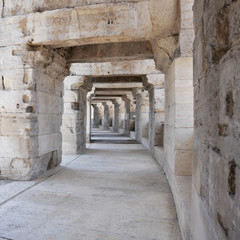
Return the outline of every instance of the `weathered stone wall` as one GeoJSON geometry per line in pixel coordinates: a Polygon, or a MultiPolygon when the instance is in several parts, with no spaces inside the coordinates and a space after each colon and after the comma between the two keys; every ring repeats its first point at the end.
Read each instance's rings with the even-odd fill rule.
{"type": "Polygon", "coordinates": [[[240,206],[240,153],[239,149],[240,143],[240,110],[239,99],[240,89],[240,1],[218,0],[210,1],[195,1],[194,8],[194,21],[196,37],[194,44],[194,88],[195,94],[194,98],[195,108],[195,130],[193,176],[192,223],[192,228],[191,232],[193,240],[208,239],[239,239],[240,233],[240,214],[239,210],[240,206]]]}
{"type": "MultiPolygon", "coordinates": [[[[72,8],[82,6],[86,6],[96,4],[108,3],[125,2],[129,2],[129,0],[123,0],[119,1],[113,0],[63,0],[59,1],[47,0],[30,0],[19,2],[19,0],[2,0],[0,1],[2,13],[2,17],[7,17],[17,15],[24,15],[26,14],[39,12],[40,13],[45,11],[58,9],[67,8],[72,8]]],[[[149,1],[147,0],[133,0],[132,2],[149,1]]]]}
{"type": "Polygon", "coordinates": [[[0,177],[19,180],[26,180],[35,178],[50,168],[59,165],[61,161],[62,143],[60,128],[63,109],[63,103],[62,99],[63,91],[63,79],[69,73],[65,58],[56,51],[44,48],[32,49],[29,51],[22,47],[17,46],[1,48],[0,57],[0,75],[1,79],[0,90],[0,168],[0,177]]]}

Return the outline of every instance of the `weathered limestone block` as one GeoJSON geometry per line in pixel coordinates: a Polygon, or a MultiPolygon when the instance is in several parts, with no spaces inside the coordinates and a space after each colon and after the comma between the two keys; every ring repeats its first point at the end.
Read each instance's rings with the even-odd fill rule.
{"type": "MultiPolygon", "coordinates": [[[[142,60],[117,61],[97,63],[72,63],[70,69],[72,74],[81,76],[82,75],[100,76],[104,76],[127,75],[154,74],[159,72],[155,67],[155,63],[153,59],[146,59],[142,60]]],[[[119,49],[119,52],[121,52],[121,49],[119,49]]],[[[123,86],[117,86],[120,88],[123,86]]]]}
{"type": "MultiPolygon", "coordinates": [[[[129,2],[129,0],[123,0],[119,1],[113,0],[82,0],[64,0],[60,1],[48,0],[30,0],[19,3],[19,1],[17,0],[12,0],[10,1],[5,1],[4,4],[4,8],[3,17],[18,15],[25,15],[30,13],[41,12],[58,9],[67,8],[72,8],[82,6],[98,4],[107,3],[125,2],[129,2]]],[[[143,1],[141,0],[130,0],[133,2],[143,1]]]]}
{"type": "Polygon", "coordinates": [[[53,11],[45,11],[41,13],[36,13],[20,16],[14,16],[10,18],[4,18],[0,19],[0,33],[1,37],[0,42],[0,46],[7,46],[15,44],[23,44],[30,43],[34,45],[49,45],[57,47],[62,47],[101,43],[112,42],[123,42],[150,39],[152,34],[151,20],[148,9],[148,2],[135,2],[137,3],[104,4],[100,4],[71,8],[58,9],[53,11]]]}
{"type": "Polygon", "coordinates": [[[194,133],[194,151],[193,172],[192,225],[191,234],[194,240],[203,238],[210,239],[238,239],[240,234],[239,226],[240,224],[240,216],[239,212],[240,192],[239,183],[240,175],[239,168],[240,164],[239,157],[239,126],[240,120],[239,109],[240,69],[239,71],[240,61],[239,47],[240,45],[240,1],[218,1],[214,0],[207,2],[195,1],[194,8],[194,23],[196,35],[194,43],[194,111],[195,117],[194,122],[195,128],[194,133]]]}
{"type": "Polygon", "coordinates": [[[63,141],[63,146],[62,146],[64,154],[80,154],[86,150],[86,138],[87,116],[87,92],[92,89],[92,85],[90,80],[83,76],[81,77],[69,77],[65,78],[64,83],[65,92],[64,93],[64,106],[63,123],[61,129],[63,141]]]}
{"type": "MultiPolygon", "coordinates": [[[[79,65],[80,69],[77,69],[78,75],[82,75],[80,72],[84,70],[88,71],[82,74],[91,75],[95,75],[88,72],[92,69],[87,68],[86,70],[86,66],[90,67],[94,70],[96,75],[109,75],[110,72],[113,72],[118,75],[121,71],[124,75],[129,71],[133,71],[138,69],[139,72],[135,74],[139,74],[145,70],[150,71],[152,64],[155,66],[153,59],[153,55],[151,46],[149,41],[135,41],[133,42],[118,42],[89,45],[78,46],[70,48],[69,52],[68,61],[75,64],[73,65],[78,67],[79,65]],[[134,67],[133,64],[126,64],[127,59],[131,62],[136,64],[134,67]],[[148,65],[138,64],[141,62],[149,62],[149,67],[148,65]],[[139,65],[142,65],[142,69],[139,69],[139,65]],[[82,65],[85,69],[80,70],[82,65]],[[139,62],[133,60],[140,60],[139,62]],[[99,68],[101,64],[101,71],[99,68]],[[118,61],[122,61],[122,64],[118,61]],[[116,60],[117,62],[119,65],[116,64],[116,60]]],[[[158,72],[153,67],[153,72],[158,72]]]]}
{"type": "Polygon", "coordinates": [[[191,175],[192,171],[193,143],[193,94],[192,77],[193,79],[192,70],[192,58],[179,58],[174,60],[166,76],[166,116],[164,140],[164,144],[166,157],[167,161],[170,166],[171,170],[177,175],[183,176],[186,175],[191,175]]]}
{"type": "Polygon", "coordinates": [[[59,165],[61,161],[61,135],[60,131],[62,108],[62,99],[63,87],[62,80],[68,73],[68,66],[62,54],[46,48],[27,49],[17,46],[2,48],[0,56],[0,74],[1,80],[0,109],[0,140],[1,144],[0,157],[0,177],[5,179],[22,180],[29,180],[37,177],[48,169],[59,165]]]}

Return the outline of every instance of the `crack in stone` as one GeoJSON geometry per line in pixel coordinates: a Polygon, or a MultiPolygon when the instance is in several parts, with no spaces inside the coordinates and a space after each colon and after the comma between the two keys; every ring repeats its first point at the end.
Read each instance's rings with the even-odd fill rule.
{"type": "Polygon", "coordinates": [[[5,89],[4,77],[2,75],[2,87],[4,91],[5,89]]]}
{"type": "Polygon", "coordinates": [[[1,236],[0,237],[1,239],[10,240],[14,240],[12,239],[1,236]]]}
{"type": "Polygon", "coordinates": [[[5,4],[5,0],[2,0],[2,11],[1,16],[3,19],[4,15],[4,10],[5,4]]]}

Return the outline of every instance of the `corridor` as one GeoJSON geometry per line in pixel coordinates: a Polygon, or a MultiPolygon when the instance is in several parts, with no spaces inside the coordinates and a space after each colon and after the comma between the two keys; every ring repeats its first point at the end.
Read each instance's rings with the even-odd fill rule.
{"type": "Polygon", "coordinates": [[[92,137],[93,141],[88,147],[87,151],[82,156],[65,156],[61,166],[48,172],[37,180],[26,182],[20,182],[2,181],[0,191],[0,239],[23,240],[126,240],[134,239],[139,240],[181,240],[173,198],[164,174],[160,167],[143,146],[130,138],[104,130],[94,129],[92,137]]]}

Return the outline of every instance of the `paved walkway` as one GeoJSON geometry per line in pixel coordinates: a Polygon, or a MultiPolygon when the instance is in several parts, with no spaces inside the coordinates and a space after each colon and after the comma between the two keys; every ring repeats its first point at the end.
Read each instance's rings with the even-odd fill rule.
{"type": "Polygon", "coordinates": [[[25,240],[144,240],[181,240],[173,198],[164,174],[158,165],[143,146],[128,138],[106,131],[94,130],[94,142],[83,156],[64,156],[63,166],[49,172],[36,181],[22,182],[0,181],[0,239],[25,240]]]}

